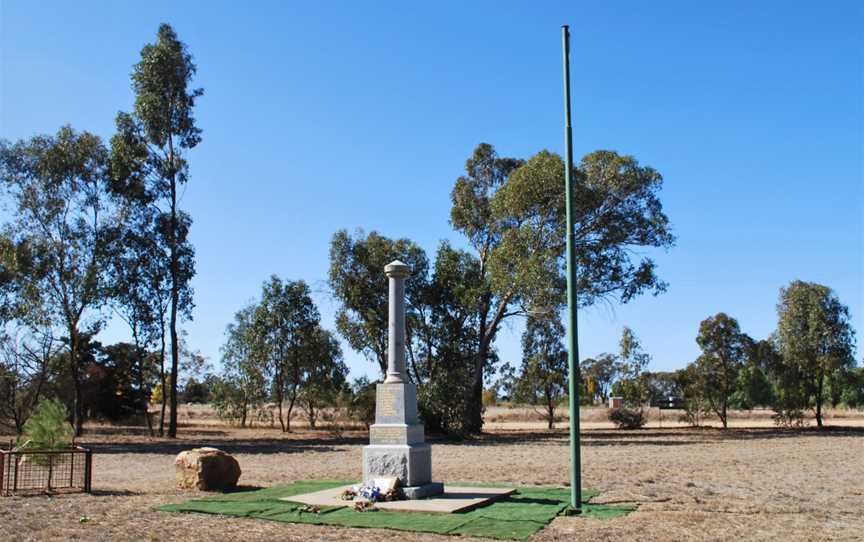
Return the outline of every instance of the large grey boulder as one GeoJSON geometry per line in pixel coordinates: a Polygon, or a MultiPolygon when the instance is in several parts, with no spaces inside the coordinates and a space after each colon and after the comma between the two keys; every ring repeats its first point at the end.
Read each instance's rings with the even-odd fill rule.
{"type": "Polygon", "coordinates": [[[216,448],[203,447],[181,452],[175,459],[176,481],[178,489],[197,489],[205,491],[211,491],[228,489],[236,487],[241,471],[239,464],[232,456],[216,448]]]}

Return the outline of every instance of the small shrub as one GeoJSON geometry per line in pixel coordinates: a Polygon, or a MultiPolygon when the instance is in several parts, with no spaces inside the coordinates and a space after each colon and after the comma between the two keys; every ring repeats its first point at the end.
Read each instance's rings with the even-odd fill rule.
{"type": "Polygon", "coordinates": [[[39,450],[52,450],[65,448],[71,446],[74,433],[72,426],[68,421],[68,413],[64,405],[56,399],[48,399],[40,402],[31,416],[24,425],[24,430],[20,442],[20,448],[39,450]]]}
{"type": "Polygon", "coordinates": [[[804,411],[800,409],[792,407],[788,408],[781,408],[775,407],[775,413],[772,418],[778,427],[793,428],[801,428],[806,426],[807,422],[805,419],[804,411]]]}
{"type": "Polygon", "coordinates": [[[647,420],[642,409],[633,409],[625,407],[613,409],[609,412],[609,420],[613,422],[618,429],[638,429],[642,427],[646,424],[647,420]]]}

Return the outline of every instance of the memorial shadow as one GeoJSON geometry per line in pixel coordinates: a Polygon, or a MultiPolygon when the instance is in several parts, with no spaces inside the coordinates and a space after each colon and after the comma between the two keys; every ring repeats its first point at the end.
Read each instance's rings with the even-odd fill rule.
{"type": "MultiPolygon", "coordinates": [[[[788,429],[782,428],[723,429],[719,428],[682,428],[627,430],[588,430],[580,433],[580,442],[582,447],[625,446],[664,446],[673,447],[732,441],[751,441],[794,438],[804,436],[812,437],[851,438],[861,438],[864,434],[864,427],[846,426],[827,426],[822,428],[812,427],[788,429]]],[[[569,439],[566,429],[549,431],[486,433],[475,438],[449,442],[445,439],[440,439],[441,443],[470,446],[485,446],[508,445],[530,442],[551,442],[569,439]]]]}
{"type": "MultiPolygon", "coordinates": [[[[83,438],[90,436],[111,436],[115,437],[122,436],[133,436],[152,437],[147,427],[125,426],[97,426],[95,427],[86,427],[83,438]]],[[[186,436],[193,436],[212,437],[229,435],[228,431],[217,429],[183,428],[182,425],[178,427],[178,432],[182,432],[186,436]]]]}
{"type": "Polygon", "coordinates": [[[126,497],[142,495],[145,493],[135,491],[125,490],[100,490],[92,490],[89,494],[95,497],[126,497]]]}

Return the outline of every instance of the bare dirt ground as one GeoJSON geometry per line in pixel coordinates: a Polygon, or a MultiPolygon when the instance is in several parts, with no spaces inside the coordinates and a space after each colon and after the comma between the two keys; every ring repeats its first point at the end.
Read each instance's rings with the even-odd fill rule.
{"type": "MultiPolygon", "coordinates": [[[[780,430],[771,426],[770,415],[740,413],[729,430],[671,427],[674,415],[637,432],[611,429],[599,409],[586,411],[582,420],[583,486],[603,490],[598,502],[640,502],[638,512],[610,521],[560,517],[532,538],[533,542],[602,540],[864,540],[864,413],[833,413],[826,429],[780,430]]],[[[392,538],[395,532],[290,524],[195,514],[172,514],[154,511],[154,506],[195,497],[196,493],[175,491],[173,457],[183,449],[213,444],[235,455],[243,466],[242,485],[267,486],[307,479],[357,479],[360,474],[361,447],[368,441],[365,431],[356,430],[342,432],[302,427],[287,436],[272,428],[235,429],[211,420],[205,407],[186,411],[178,440],[148,437],[142,429],[92,425],[79,443],[94,448],[93,495],[0,497],[0,540],[186,540],[361,541],[392,538]]],[[[566,427],[547,432],[529,410],[492,409],[488,414],[490,433],[471,441],[453,442],[432,438],[435,478],[447,482],[499,482],[503,484],[565,485],[569,475],[566,427]]],[[[399,541],[448,541],[469,539],[399,532],[399,541]]]]}

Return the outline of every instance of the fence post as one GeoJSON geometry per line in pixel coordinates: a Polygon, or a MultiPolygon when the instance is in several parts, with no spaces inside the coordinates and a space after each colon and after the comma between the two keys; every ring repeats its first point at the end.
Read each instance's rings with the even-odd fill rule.
{"type": "Polygon", "coordinates": [[[16,452],[10,456],[10,469],[14,464],[13,483],[13,493],[17,493],[18,487],[18,482],[19,460],[18,456],[21,455],[17,452],[16,452]]]}
{"type": "Polygon", "coordinates": [[[70,464],[69,487],[70,489],[74,488],[74,473],[75,459],[76,455],[74,446],[69,452],[70,464]]]}
{"type": "Polygon", "coordinates": [[[5,461],[6,456],[5,452],[0,452],[0,495],[5,495],[4,488],[5,476],[6,478],[5,461]]]}
{"type": "Polygon", "coordinates": [[[87,449],[85,455],[85,481],[84,481],[86,493],[91,493],[92,485],[92,450],[87,449]]]}
{"type": "Polygon", "coordinates": [[[50,453],[48,455],[48,471],[47,490],[50,492],[52,489],[53,464],[54,454],[50,453]]]}

